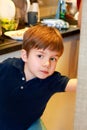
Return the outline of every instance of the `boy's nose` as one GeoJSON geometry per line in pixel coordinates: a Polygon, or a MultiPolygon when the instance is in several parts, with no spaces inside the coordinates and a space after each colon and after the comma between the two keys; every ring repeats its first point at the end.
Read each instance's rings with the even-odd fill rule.
{"type": "Polygon", "coordinates": [[[50,61],[48,59],[45,63],[44,61],[44,66],[48,66],[47,67],[50,65],[50,61]]]}

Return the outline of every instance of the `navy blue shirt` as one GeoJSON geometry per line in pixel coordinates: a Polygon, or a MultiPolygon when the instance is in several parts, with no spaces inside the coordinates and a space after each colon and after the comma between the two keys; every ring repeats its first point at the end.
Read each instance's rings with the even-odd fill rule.
{"type": "Polygon", "coordinates": [[[65,76],[60,76],[62,75],[58,72],[54,72],[53,75],[49,76],[48,78],[44,79],[35,78],[28,81],[27,82],[25,77],[24,70],[24,63],[21,58],[10,58],[0,63],[0,130],[25,130],[35,121],[39,118],[40,118],[43,113],[47,103],[49,99],[54,93],[59,92],[64,92],[66,86],[69,80],[69,78],[65,76]]]}

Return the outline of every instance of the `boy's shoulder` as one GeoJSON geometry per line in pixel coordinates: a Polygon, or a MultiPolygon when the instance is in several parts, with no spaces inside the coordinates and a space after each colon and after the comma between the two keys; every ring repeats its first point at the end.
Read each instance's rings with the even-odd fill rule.
{"type": "Polygon", "coordinates": [[[16,57],[12,58],[8,58],[4,60],[1,62],[0,63],[1,64],[6,65],[4,64],[8,65],[12,64],[18,60],[20,58],[14,58],[16,57]]]}
{"type": "Polygon", "coordinates": [[[14,58],[8,58],[3,61],[0,63],[0,67],[4,67],[9,68],[7,67],[15,66],[15,67],[19,65],[21,62],[22,64],[22,59],[21,58],[17,58],[13,57],[14,58]]]}

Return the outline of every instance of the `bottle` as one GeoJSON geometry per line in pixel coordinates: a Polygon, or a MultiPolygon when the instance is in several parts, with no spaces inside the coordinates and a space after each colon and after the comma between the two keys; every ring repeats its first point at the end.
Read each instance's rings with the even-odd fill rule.
{"type": "Polygon", "coordinates": [[[56,14],[56,19],[63,19],[64,21],[65,17],[66,9],[66,5],[65,0],[58,0],[58,6],[56,14]]]}
{"type": "Polygon", "coordinates": [[[61,0],[60,5],[60,19],[65,19],[66,7],[66,5],[65,0],[61,0]]]}
{"type": "Polygon", "coordinates": [[[33,1],[29,1],[31,2],[29,10],[27,14],[28,18],[28,24],[29,26],[37,24],[40,20],[40,13],[39,8],[39,4],[37,0],[31,0],[33,1]]]}
{"type": "Polygon", "coordinates": [[[60,0],[58,0],[58,5],[56,13],[56,17],[54,18],[59,19],[60,17],[60,0]]]}

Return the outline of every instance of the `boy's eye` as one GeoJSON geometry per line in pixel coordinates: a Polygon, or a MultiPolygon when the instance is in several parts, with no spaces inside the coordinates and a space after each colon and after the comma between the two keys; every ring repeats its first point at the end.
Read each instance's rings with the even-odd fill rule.
{"type": "Polygon", "coordinates": [[[36,56],[40,57],[38,58],[43,58],[43,55],[40,54],[36,56]]]}
{"type": "Polygon", "coordinates": [[[57,59],[52,57],[52,58],[49,59],[52,61],[57,61],[57,59]]]}

